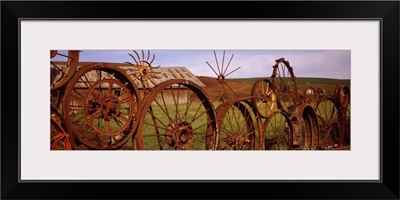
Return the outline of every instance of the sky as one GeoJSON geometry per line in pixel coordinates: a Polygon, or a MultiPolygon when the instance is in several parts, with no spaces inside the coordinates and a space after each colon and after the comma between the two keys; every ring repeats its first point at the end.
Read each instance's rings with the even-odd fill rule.
{"type": "MultiPolygon", "coordinates": [[[[240,67],[240,68],[226,78],[237,78],[270,77],[272,74],[272,67],[275,63],[275,59],[283,58],[288,61],[293,68],[295,77],[313,77],[343,79],[350,79],[351,59],[351,50],[225,50],[224,69],[228,64],[233,54],[233,57],[225,74],[226,74],[240,67]]],[[[188,68],[195,76],[205,76],[216,77],[215,73],[208,65],[206,61],[218,72],[214,50],[150,50],[151,55],[149,61],[155,54],[155,59],[151,66],[171,67],[182,66],[188,68]]],[[[128,54],[135,55],[133,50],[81,50],[79,61],[92,62],[115,62],[122,63],[127,62],[136,63],[128,54]]],[[[224,52],[224,50],[215,50],[219,66],[221,69],[224,52]]],[[[51,60],[61,60],[58,56],[51,60]]],[[[147,59],[147,48],[144,55],[147,59]]],[[[58,51],[61,53],[67,54],[66,51],[58,51]]],[[[135,50],[141,55],[141,50],[135,50]]]]}

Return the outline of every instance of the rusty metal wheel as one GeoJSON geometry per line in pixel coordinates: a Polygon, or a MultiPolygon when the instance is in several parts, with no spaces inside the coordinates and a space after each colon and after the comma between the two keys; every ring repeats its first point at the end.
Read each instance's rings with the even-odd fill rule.
{"type": "Polygon", "coordinates": [[[311,106],[305,104],[305,105],[300,106],[295,109],[291,116],[291,120],[294,132],[293,143],[295,149],[304,150],[319,150],[319,129],[318,120],[316,114],[314,110],[311,106]]]}
{"type": "Polygon", "coordinates": [[[276,59],[276,63],[273,67],[272,82],[275,86],[275,91],[278,97],[278,106],[286,112],[290,114],[294,111],[298,104],[298,95],[296,82],[293,70],[288,61],[287,62],[284,58],[276,59]]]}
{"type": "Polygon", "coordinates": [[[145,98],[143,109],[140,116],[140,121],[135,138],[136,142],[136,148],[140,150],[206,150],[215,149],[216,120],[213,106],[206,95],[199,86],[192,82],[184,79],[173,79],[158,84],[145,98]]]}
{"type": "Polygon", "coordinates": [[[318,100],[318,95],[316,91],[313,87],[308,87],[304,92],[303,97],[304,95],[304,102],[308,104],[316,104],[318,100]]]}
{"type": "Polygon", "coordinates": [[[346,109],[343,122],[345,127],[344,140],[343,142],[350,145],[351,143],[351,104],[349,103],[346,109]]]}
{"type": "Polygon", "coordinates": [[[133,134],[137,126],[138,122],[139,103],[138,96],[138,90],[136,86],[128,77],[124,71],[116,67],[98,63],[87,66],[81,68],[70,82],[67,89],[64,104],[65,118],[70,130],[82,144],[92,149],[116,149],[124,145],[133,134]]]}
{"type": "Polygon", "coordinates": [[[349,103],[350,103],[350,88],[347,86],[343,85],[339,85],[335,88],[334,93],[334,97],[337,102],[338,102],[341,107],[346,108],[347,108],[349,103]]]}
{"type": "Polygon", "coordinates": [[[340,135],[339,146],[342,147],[344,143],[345,137],[349,144],[350,142],[350,88],[347,86],[343,85],[339,85],[335,88],[334,92],[334,96],[335,100],[339,103],[340,108],[339,111],[340,131],[340,135]]]}
{"type": "Polygon", "coordinates": [[[72,135],[67,133],[66,130],[65,124],[63,118],[59,112],[53,107],[51,105],[51,113],[50,120],[51,124],[50,129],[50,149],[53,150],[72,150],[74,146],[73,137],[72,135]]]}
{"type": "Polygon", "coordinates": [[[267,119],[264,123],[263,127],[264,143],[264,150],[288,150],[293,148],[293,129],[292,124],[288,115],[284,112],[276,111],[269,117],[267,119]]]}
{"type": "Polygon", "coordinates": [[[262,118],[266,118],[273,114],[277,109],[277,98],[276,94],[274,90],[275,89],[275,85],[270,82],[269,80],[265,79],[259,79],[253,85],[251,94],[252,98],[251,101],[255,107],[262,118]]]}
{"type": "Polygon", "coordinates": [[[151,65],[153,63],[155,59],[155,55],[153,54],[151,61],[150,58],[151,53],[150,53],[149,49],[146,54],[142,49],[141,52],[141,56],[138,52],[134,50],[132,51],[136,54],[132,55],[133,54],[128,54],[134,61],[136,63],[128,62],[124,62],[132,66],[132,68],[126,70],[128,75],[132,75],[134,79],[133,80],[138,87],[141,88],[140,92],[142,92],[141,97],[146,95],[146,94],[151,91],[149,90],[156,85],[155,79],[159,79],[161,78],[160,74],[162,73],[158,70],[160,66],[155,67],[151,65]]]}
{"type": "Polygon", "coordinates": [[[79,59],[79,55],[80,51],[78,50],[70,50],[68,51],[68,55],[65,55],[60,53],[56,50],[51,50],[50,53],[50,84],[51,90],[56,90],[66,85],[68,81],[72,78],[77,68],[79,59]],[[56,59],[59,61],[52,61],[56,59]]]}
{"type": "Polygon", "coordinates": [[[340,136],[340,132],[339,134],[340,127],[338,113],[339,115],[338,109],[339,107],[336,101],[331,98],[323,97],[318,102],[316,106],[316,113],[320,130],[319,138],[320,146],[323,149],[334,147],[339,142],[340,136]]]}
{"type": "Polygon", "coordinates": [[[256,124],[256,110],[253,106],[251,102],[246,100],[237,100],[239,101],[230,102],[222,104],[216,109],[217,117],[217,125],[218,129],[217,136],[217,150],[254,150],[256,143],[256,128],[258,127],[256,124]]]}

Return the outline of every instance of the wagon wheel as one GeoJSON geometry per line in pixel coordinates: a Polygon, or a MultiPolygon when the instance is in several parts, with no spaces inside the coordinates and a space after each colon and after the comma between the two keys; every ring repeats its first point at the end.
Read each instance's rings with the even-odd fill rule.
{"type": "Polygon", "coordinates": [[[304,95],[304,102],[308,104],[313,104],[315,105],[317,103],[318,99],[318,95],[316,91],[313,87],[311,87],[307,88],[304,92],[303,97],[304,95]]]}
{"type": "Polygon", "coordinates": [[[348,86],[340,85],[339,85],[335,88],[334,93],[334,97],[337,102],[338,102],[340,107],[339,112],[340,129],[340,133],[339,146],[343,146],[344,140],[346,136],[349,143],[350,141],[350,89],[348,86]]]}
{"type": "Polygon", "coordinates": [[[344,117],[345,115],[345,120],[343,120],[345,125],[343,126],[345,126],[344,141],[342,142],[349,144],[350,144],[351,140],[351,103],[349,103],[346,109],[345,113],[344,117]]]}
{"type": "Polygon", "coordinates": [[[139,111],[138,90],[122,69],[115,67],[98,63],[81,68],[71,81],[67,89],[64,106],[65,116],[66,121],[70,130],[81,143],[92,149],[116,149],[124,145],[133,134],[137,126],[138,122],[137,116],[139,111]]]}
{"type": "Polygon", "coordinates": [[[305,106],[300,106],[295,109],[291,116],[291,120],[293,128],[293,144],[295,147],[295,149],[304,150],[317,150],[319,146],[319,131],[318,120],[315,112],[313,108],[308,105],[303,105],[305,106]]]}
{"type": "Polygon", "coordinates": [[[269,80],[265,79],[259,79],[254,83],[251,94],[252,98],[251,100],[253,104],[256,108],[261,117],[265,118],[270,116],[271,115],[276,111],[277,107],[277,98],[276,94],[274,90],[275,89],[275,85],[270,82],[269,80]]]}
{"type": "Polygon", "coordinates": [[[135,138],[138,150],[198,150],[215,149],[216,120],[213,106],[209,101],[207,97],[200,87],[190,81],[182,79],[173,79],[158,84],[145,98],[145,102],[140,117],[140,121],[135,138]]]}
{"type": "Polygon", "coordinates": [[[333,98],[323,97],[318,102],[316,106],[316,113],[320,130],[319,140],[321,148],[325,149],[332,146],[333,145],[338,144],[338,142],[340,138],[339,129],[340,127],[338,113],[339,115],[338,108],[339,108],[337,102],[332,99],[333,98]]]}
{"type": "Polygon", "coordinates": [[[277,95],[278,99],[278,106],[286,112],[291,114],[296,107],[298,99],[297,87],[295,77],[293,72],[293,68],[290,66],[289,62],[284,59],[285,58],[281,58],[276,60],[276,64],[273,66],[272,81],[275,86],[275,91],[277,95]]]}
{"type": "Polygon", "coordinates": [[[341,107],[346,108],[347,108],[350,102],[350,88],[347,86],[341,85],[339,85],[335,88],[334,93],[334,97],[337,102],[338,102],[341,107]]]}
{"type": "Polygon", "coordinates": [[[216,109],[217,117],[217,125],[218,129],[217,136],[217,150],[254,150],[255,148],[256,129],[255,122],[255,114],[256,110],[250,102],[246,100],[241,100],[222,104],[216,109]]]}
{"type": "Polygon", "coordinates": [[[286,113],[279,111],[275,111],[277,112],[272,113],[264,123],[263,127],[264,143],[264,150],[288,150],[293,148],[293,129],[292,124],[289,117],[286,113]]]}
{"type": "Polygon", "coordinates": [[[75,72],[77,68],[79,59],[79,55],[80,51],[76,50],[70,50],[68,51],[68,55],[65,55],[60,53],[59,54],[57,50],[51,50],[50,53],[50,68],[51,72],[50,77],[50,84],[51,90],[56,90],[66,85],[67,82],[71,79],[75,72]],[[62,60],[60,61],[52,61],[52,59],[55,60],[62,60]]]}
{"type": "Polygon", "coordinates": [[[55,108],[51,106],[51,115],[50,120],[51,124],[50,131],[50,149],[53,150],[72,150],[74,145],[73,144],[73,139],[72,135],[71,135],[66,132],[66,128],[64,122],[64,121],[61,115],[55,108]]]}

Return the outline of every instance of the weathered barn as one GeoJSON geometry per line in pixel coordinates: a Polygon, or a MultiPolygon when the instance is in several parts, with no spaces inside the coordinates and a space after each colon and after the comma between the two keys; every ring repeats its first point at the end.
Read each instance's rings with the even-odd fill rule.
{"type": "MultiPolygon", "coordinates": [[[[196,84],[202,88],[206,86],[193,74],[185,67],[159,67],[151,70],[158,76],[156,78],[152,78],[151,81],[146,81],[146,89],[150,89],[162,82],[173,79],[183,79],[188,80],[196,84]]],[[[144,88],[140,81],[133,72],[137,71],[133,66],[123,63],[106,63],[125,70],[129,76],[130,79],[134,81],[139,90],[140,94],[140,98],[144,98],[144,88]]],[[[75,90],[79,91],[82,94],[86,94],[87,90],[89,89],[87,83],[83,82],[89,82],[91,86],[99,79],[99,75],[94,71],[90,72],[92,73],[87,73],[85,78],[81,80],[78,80],[78,82],[75,86],[75,90]]],[[[174,101],[172,93],[176,96],[177,94],[173,90],[178,89],[177,84],[172,86],[163,92],[164,96],[164,100],[168,104],[173,104],[174,101]]],[[[57,71],[53,65],[51,65],[51,81],[56,80],[61,77],[61,73],[56,74],[57,71]]],[[[77,69],[83,68],[88,65],[94,64],[96,62],[80,62],[77,69]]],[[[179,102],[187,102],[187,93],[181,92],[179,102]]],[[[77,103],[70,102],[70,106],[72,103],[76,109],[81,109],[83,105],[82,106],[79,100],[77,103]]],[[[115,93],[116,92],[121,89],[118,85],[113,85],[115,93]]],[[[61,63],[57,63],[57,67],[61,68],[65,68],[65,64],[61,63]]],[[[106,78],[108,75],[107,73],[103,72],[100,77],[106,78]]],[[[187,90],[186,88],[181,86],[179,89],[183,91],[187,90]]],[[[105,88],[109,86],[106,84],[101,85],[105,88]]],[[[188,96],[193,97],[193,94],[188,96]]]]}

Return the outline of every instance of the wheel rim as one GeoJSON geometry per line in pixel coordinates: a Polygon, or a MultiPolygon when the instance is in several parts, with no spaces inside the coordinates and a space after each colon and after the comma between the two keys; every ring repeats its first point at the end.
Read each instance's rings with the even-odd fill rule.
{"type": "Polygon", "coordinates": [[[297,106],[297,87],[293,70],[288,61],[287,62],[284,58],[276,59],[276,63],[273,67],[272,79],[275,86],[275,91],[278,97],[278,106],[288,113],[292,113],[297,106]]]}
{"type": "Polygon", "coordinates": [[[291,120],[293,128],[294,134],[294,145],[297,149],[304,150],[317,150],[319,147],[319,129],[318,120],[315,112],[312,107],[308,105],[297,107],[291,116],[291,120]]]}
{"type": "Polygon", "coordinates": [[[140,122],[135,139],[139,150],[203,150],[215,148],[215,143],[216,123],[214,110],[212,105],[200,87],[193,82],[181,79],[175,79],[160,83],[145,98],[145,103],[140,118],[140,122]]]}
{"type": "Polygon", "coordinates": [[[335,91],[334,96],[337,102],[339,103],[340,107],[339,112],[340,130],[340,134],[339,147],[343,147],[345,141],[344,141],[346,138],[346,142],[350,143],[350,89],[348,86],[342,85],[338,85],[335,91]]]}
{"type": "Polygon", "coordinates": [[[255,107],[260,115],[260,116],[264,118],[268,117],[274,113],[276,111],[277,107],[277,98],[276,94],[274,90],[274,86],[269,80],[265,79],[259,79],[254,83],[251,94],[252,98],[252,102],[255,107]]]}
{"type": "Polygon", "coordinates": [[[339,104],[341,107],[346,108],[347,108],[349,103],[350,103],[350,88],[348,86],[340,85],[338,86],[337,86],[334,93],[335,97],[335,99],[339,104]]]}
{"type": "Polygon", "coordinates": [[[332,99],[326,97],[319,100],[316,107],[316,112],[319,124],[320,130],[320,147],[324,149],[329,147],[330,145],[337,144],[340,138],[339,130],[340,124],[339,126],[338,107],[337,103],[332,99]]]}
{"type": "Polygon", "coordinates": [[[256,131],[254,122],[255,120],[255,109],[250,102],[246,101],[237,101],[230,103],[226,103],[219,106],[216,111],[217,115],[217,125],[218,129],[217,140],[218,144],[217,150],[251,150],[255,149],[255,143],[256,131]]]}
{"type": "Polygon", "coordinates": [[[137,116],[139,111],[138,91],[136,87],[133,83],[123,71],[116,67],[99,64],[93,64],[93,65],[82,67],[74,77],[68,87],[66,95],[64,108],[66,121],[72,132],[79,141],[86,146],[93,149],[116,149],[125,144],[132,135],[137,126],[138,122],[137,116]]]}
{"type": "Polygon", "coordinates": [[[293,141],[293,128],[291,122],[289,118],[285,113],[278,111],[277,111],[271,115],[264,123],[263,127],[264,131],[264,143],[265,141],[264,148],[266,150],[285,150],[292,149],[293,141]]]}

